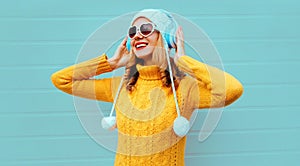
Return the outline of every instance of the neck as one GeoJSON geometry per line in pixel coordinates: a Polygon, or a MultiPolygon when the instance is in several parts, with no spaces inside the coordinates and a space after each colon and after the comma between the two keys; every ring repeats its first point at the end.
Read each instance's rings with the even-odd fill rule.
{"type": "Polygon", "coordinates": [[[155,64],[153,61],[146,60],[148,61],[144,61],[143,65],[146,66],[156,65],[155,64]]]}
{"type": "Polygon", "coordinates": [[[156,65],[152,58],[152,54],[151,56],[147,56],[147,58],[143,58],[142,61],[143,59],[143,65],[146,66],[156,65]]]}

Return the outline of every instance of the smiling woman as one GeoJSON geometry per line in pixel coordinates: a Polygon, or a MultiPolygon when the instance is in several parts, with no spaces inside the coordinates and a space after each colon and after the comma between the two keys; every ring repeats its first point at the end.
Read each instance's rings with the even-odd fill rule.
{"type": "Polygon", "coordinates": [[[183,31],[181,27],[176,27],[177,23],[169,13],[163,10],[147,9],[137,13],[134,17],[128,31],[128,37],[124,38],[112,57],[108,58],[106,54],[100,56],[63,69],[53,74],[51,78],[54,85],[59,89],[70,94],[86,98],[111,102],[116,110],[116,117],[111,116],[103,119],[102,123],[104,127],[111,129],[118,128],[118,144],[115,162],[116,166],[122,165],[135,166],[146,165],[173,166],[177,165],[184,166],[184,153],[186,141],[186,135],[190,126],[188,120],[195,109],[226,106],[240,97],[243,91],[243,87],[239,81],[231,75],[216,68],[205,64],[185,55],[183,31]],[[112,71],[121,67],[126,67],[125,76],[100,79],[92,79],[93,76],[112,71]],[[175,49],[174,59],[170,57],[170,49],[175,49]],[[116,90],[112,84],[116,82],[120,85],[116,90]]]}
{"type": "Polygon", "coordinates": [[[129,37],[133,39],[131,44],[133,47],[133,51],[137,57],[138,58],[142,59],[146,64],[147,65],[153,65],[156,63],[152,62],[152,54],[157,45],[158,42],[159,32],[154,30],[154,24],[153,24],[146,18],[140,17],[135,20],[132,27],[129,30],[129,37]]]}

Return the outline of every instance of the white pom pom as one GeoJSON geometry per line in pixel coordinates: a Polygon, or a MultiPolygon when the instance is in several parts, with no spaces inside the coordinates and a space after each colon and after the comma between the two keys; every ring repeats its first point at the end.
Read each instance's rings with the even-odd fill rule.
{"type": "Polygon", "coordinates": [[[176,118],[173,125],[173,129],[176,135],[180,137],[181,137],[185,136],[188,132],[190,127],[190,123],[189,122],[185,117],[181,116],[180,116],[176,118]]]}
{"type": "Polygon", "coordinates": [[[107,129],[111,129],[116,123],[116,117],[114,116],[110,116],[108,117],[104,117],[101,122],[103,128],[109,130],[107,129]]]}

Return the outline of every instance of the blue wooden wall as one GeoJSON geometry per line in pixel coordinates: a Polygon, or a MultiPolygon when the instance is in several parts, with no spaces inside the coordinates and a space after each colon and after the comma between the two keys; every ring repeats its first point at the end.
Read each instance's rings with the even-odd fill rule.
{"type": "Polygon", "coordinates": [[[196,141],[203,116],[198,114],[197,122],[189,134],[186,152],[186,166],[228,166],[265,166],[300,165],[300,106],[299,102],[300,86],[299,72],[300,68],[300,3],[296,0],[241,1],[237,0],[215,1],[194,0],[188,1],[162,1],[154,0],[145,2],[138,0],[122,1],[112,0],[108,1],[92,0],[88,1],[32,0],[23,1],[19,0],[1,0],[0,5],[0,97],[1,101],[0,118],[0,166],[38,166],[42,165],[57,166],[86,166],[113,165],[114,154],[96,143],[88,136],[80,123],[75,110],[72,96],[61,92],[52,85],[50,78],[52,73],[64,67],[74,64],[81,46],[91,33],[104,23],[119,15],[145,8],[162,8],[186,17],[202,28],[213,41],[223,61],[225,70],[238,78],[244,84],[244,94],[237,102],[226,108],[216,130],[204,143],[196,141]]]}

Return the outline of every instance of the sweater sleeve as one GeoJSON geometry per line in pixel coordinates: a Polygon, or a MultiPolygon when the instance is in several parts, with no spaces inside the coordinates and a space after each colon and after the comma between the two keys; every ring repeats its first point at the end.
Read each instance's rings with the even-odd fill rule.
{"type": "Polygon", "coordinates": [[[97,57],[80,63],[78,64],[67,67],[52,74],[51,77],[52,82],[56,87],[62,91],[67,93],[73,95],[90,99],[112,102],[113,100],[112,89],[112,82],[120,80],[119,78],[110,78],[98,79],[90,78],[103,73],[112,71],[111,67],[107,60],[107,56],[104,54],[97,57]]]}
{"type": "Polygon", "coordinates": [[[243,91],[243,87],[241,83],[235,78],[231,75],[217,68],[208,65],[198,61],[188,56],[182,56],[177,60],[177,65],[179,69],[188,74],[196,80],[190,86],[188,98],[189,103],[192,104],[192,108],[202,108],[221,107],[226,106],[230,104],[236,100],[242,95],[243,91]]]}

